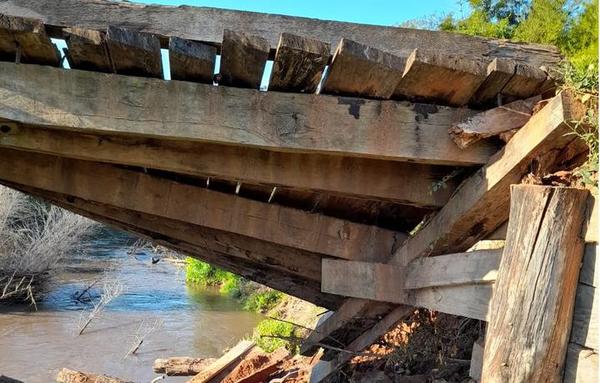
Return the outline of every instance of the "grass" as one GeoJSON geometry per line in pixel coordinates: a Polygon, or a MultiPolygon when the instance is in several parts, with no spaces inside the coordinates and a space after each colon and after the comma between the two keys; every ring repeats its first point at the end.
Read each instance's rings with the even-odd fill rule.
{"type": "Polygon", "coordinates": [[[272,352],[279,348],[284,347],[288,348],[291,352],[295,353],[299,352],[299,345],[295,342],[289,340],[297,337],[296,328],[291,324],[271,319],[267,319],[260,322],[254,330],[253,339],[258,346],[267,352],[272,352]]]}

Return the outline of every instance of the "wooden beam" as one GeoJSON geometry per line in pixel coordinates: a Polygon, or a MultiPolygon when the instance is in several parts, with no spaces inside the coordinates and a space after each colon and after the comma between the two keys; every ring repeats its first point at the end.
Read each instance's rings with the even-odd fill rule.
{"type": "Polygon", "coordinates": [[[45,27],[41,20],[28,17],[15,17],[0,13],[0,59],[9,61],[44,65],[57,66],[59,65],[61,57],[58,51],[46,33],[45,27]]]}
{"type": "Polygon", "coordinates": [[[173,36],[210,43],[217,46],[221,43],[223,30],[235,26],[238,30],[266,38],[274,48],[282,31],[319,40],[335,46],[341,38],[352,39],[398,56],[407,57],[414,48],[428,49],[444,54],[450,53],[468,58],[494,56],[505,56],[538,67],[543,65],[551,68],[562,59],[555,48],[533,44],[513,43],[502,40],[493,40],[453,33],[369,25],[269,14],[200,7],[173,7],[93,0],[63,0],[59,2],[52,0],[1,0],[0,13],[22,16],[34,14],[42,15],[46,23],[59,27],[77,25],[91,29],[104,30],[109,25],[126,27],[163,36],[173,36]]]}
{"type": "Polygon", "coordinates": [[[95,220],[148,239],[180,253],[194,257],[244,277],[325,308],[334,309],[340,305],[340,298],[320,292],[320,282],[313,279],[320,276],[320,271],[312,272],[312,276],[304,276],[320,265],[320,259],[292,248],[278,248],[268,243],[188,224],[151,215],[64,195],[15,184],[4,183],[8,186],[47,200],[59,206],[95,220]],[[301,269],[294,262],[304,264],[301,269]]]}
{"type": "Polygon", "coordinates": [[[447,105],[460,106],[466,105],[476,91],[486,78],[486,63],[482,60],[470,60],[459,56],[436,53],[415,49],[407,59],[403,75],[394,93],[395,97],[422,101],[442,103],[447,105]]]}
{"type": "Polygon", "coordinates": [[[464,118],[473,111],[402,102],[366,100],[276,92],[265,92],[184,82],[101,74],[85,71],[65,70],[46,67],[0,63],[0,118],[27,124],[90,132],[96,132],[252,146],[281,151],[339,154],[354,156],[465,166],[485,163],[497,148],[488,144],[477,144],[467,150],[460,150],[448,136],[447,129],[458,119],[457,112],[464,118]]]}
{"type": "Polygon", "coordinates": [[[498,97],[503,89],[513,76],[515,71],[515,63],[513,60],[500,58],[494,58],[488,65],[486,69],[486,77],[470,100],[469,103],[476,106],[483,106],[498,105],[498,97]]]}
{"type": "Polygon", "coordinates": [[[119,74],[148,77],[163,78],[162,63],[159,39],[155,36],[150,34],[137,32],[129,29],[117,27],[110,25],[107,30],[105,42],[115,71],[119,74]]]}
{"type": "Polygon", "coordinates": [[[482,382],[561,382],[571,323],[580,264],[583,254],[584,241],[579,235],[584,221],[586,202],[589,192],[581,189],[516,185],[512,187],[509,225],[507,237],[490,310],[492,314],[487,331],[482,374],[482,382]]]}
{"type": "Polygon", "coordinates": [[[370,98],[389,99],[400,81],[405,63],[405,59],[345,38],[339,42],[319,93],[328,94],[334,94],[346,96],[357,96],[370,98]]]}
{"type": "Polygon", "coordinates": [[[212,84],[217,51],[217,48],[211,45],[196,42],[175,37],[169,38],[169,63],[171,79],[176,80],[199,82],[203,83],[212,84]]]}
{"type": "Polygon", "coordinates": [[[220,73],[221,77],[219,84],[238,87],[258,89],[260,85],[267,59],[268,59],[270,48],[268,41],[258,36],[248,35],[244,33],[240,33],[225,29],[223,36],[223,43],[221,51],[221,56],[220,73]]]}
{"type": "Polygon", "coordinates": [[[309,251],[352,259],[380,259],[382,255],[391,253],[405,235],[372,226],[358,224],[330,217],[237,197],[233,195],[217,192],[198,186],[188,185],[136,171],[122,169],[109,165],[30,153],[26,155],[22,152],[5,149],[0,149],[3,160],[0,164],[0,179],[7,181],[120,207],[238,234],[309,251]],[[106,190],[114,190],[109,194],[106,190]]]}
{"type": "Polygon", "coordinates": [[[330,53],[330,45],[321,41],[287,33],[282,33],[278,43],[270,79],[268,89],[274,91],[283,91],[307,93],[314,93],[316,90],[328,61],[330,53]]]}
{"type": "Polygon", "coordinates": [[[515,63],[515,70],[513,75],[504,87],[500,93],[504,96],[514,98],[523,98],[530,97],[534,95],[542,93],[541,87],[545,82],[548,76],[543,70],[526,65],[515,63]]]}
{"type": "Polygon", "coordinates": [[[451,171],[445,167],[361,158],[297,153],[274,152],[261,149],[212,144],[208,143],[179,141],[149,138],[83,133],[53,129],[30,127],[13,123],[5,122],[0,124],[4,129],[0,131],[0,146],[79,159],[128,165],[162,170],[195,176],[214,177],[254,184],[262,184],[325,192],[364,198],[389,201],[421,207],[442,207],[458,185],[455,179],[448,180],[445,187],[432,192],[432,186],[451,171]]]}
{"type": "Polygon", "coordinates": [[[192,383],[206,383],[230,365],[240,359],[250,351],[255,346],[254,342],[243,340],[218,359],[204,370],[192,378],[189,382],[192,383]]]}
{"type": "MultiPolygon", "coordinates": [[[[585,109],[569,92],[562,92],[531,118],[528,122],[503,149],[491,158],[490,162],[462,183],[449,201],[428,223],[402,245],[391,258],[391,262],[401,266],[407,265],[416,258],[465,251],[481,239],[486,237],[508,219],[510,185],[521,181],[522,177],[527,174],[530,163],[540,156],[547,156],[546,162],[549,172],[559,159],[558,155],[573,139],[568,121],[579,121],[585,109]]],[[[364,300],[359,300],[360,304],[349,298],[342,307],[347,317],[352,317],[360,310],[369,312],[364,300]]],[[[322,330],[319,336],[321,340],[328,334],[322,330]]],[[[313,350],[307,345],[306,350],[313,350]]],[[[333,324],[329,328],[336,328],[333,324]]]]}
{"type": "Polygon", "coordinates": [[[524,100],[520,100],[482,112],[466,119],[452,126],[449,130],[450,135],[455,143],[462,149],[466,148],[474,143],[486,138],[496,136],[501,133],[520,128],[525,125],[532,115],[534,105],[542,98],[537,96],[524,100]]]}
{"type": "Polygon", "coordinates": [[[74,27],[65,29],[65,40],[68,47],[67,57],[71,68],[76,69],[89,70],[93,71],[110,73],[115,71],[108,54],[108,48],[105,41],[105,33],[100,31],[91,30],[74,27]]]}
{"type": "Polygon", "coordinates": [[[483,362],[484,345],[485,345],[483,337],[478,339],[478,340],[474,342],[471,356],[471,360],[469,372],[469,377],[473,379],[476,383],[481,381],[481,370],[483,362]]]}

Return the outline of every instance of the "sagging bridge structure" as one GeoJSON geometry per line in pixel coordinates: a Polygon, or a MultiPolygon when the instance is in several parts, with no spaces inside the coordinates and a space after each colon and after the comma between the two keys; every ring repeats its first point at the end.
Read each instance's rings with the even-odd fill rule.
{"type": "Polygon", "coordinates": [[[510,189],[527,175],[541,176],[580,164],[587,150],[568,122],[580,120],[583,106],[570,92],[556,93],[552,74],[561,59],[555,48],[439,32],[364,25],[207,8],[146,6],[101,0],[0,0],[0,173],[0,182],[91,218],[134,233],[330,310],[301,348],[306,355],[327,344],[348,352],[327,351],[312,380],[323,381],[418,306],[490,322],[486,350],[481,381],[592,381],[597,374],[597,321],[592,307],[595,294],[595,246],[583,242],[597,242],[592,199],[582,190],[514,187],[512,202],[510,189]],[[520,362],[533,368],[506,374],[502,350],[488,338],[518,341],[500,334],[504,317],[494,323],[494,307],[511,307],[500,292],[492,302],[492,291],[522,281],[523,298],[553,323],[525,323],[530,327],[540,326],[555,335],[534,342],[541,352],[520,362]],[[554,266],[550,275],[540,267],[525,274],[510,254],[522,250],[519,241],[542,232],[553,245],[552,258],[533,241],[529,250],[554,266]],[[529,294],[534,276],[560,292],[541,303],[529,294]],[[507,239],[505,249],[465,252],[482,239],[507,239]],[[267,89],[259,89],[267,61],[273,63],[267,89]],[[534,234],[521,233],[519,224],[539,222],[534,234]],[[50,38],[65,39],[67,48],[60,53],[50,38]],[[168,50],[169,74],[162,65],[161,49],[168,50]],[[548,352],[555,336],[561,346],[548,352]],[[498,270],[510,274],[503,285],[498,270]],[[556,216],[568,223],[557,229],[556,216]],[[220,55],[220,68],[215,75],[216,55],[220,55]],[[579,263],[585,264],[578,283],[579,263]],[[573,331],[569,334],[574,304],[573,331]]]}

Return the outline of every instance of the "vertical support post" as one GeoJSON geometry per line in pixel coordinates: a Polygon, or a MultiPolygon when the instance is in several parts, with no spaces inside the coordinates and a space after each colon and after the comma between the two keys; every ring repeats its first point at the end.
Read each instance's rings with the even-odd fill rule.
{"type": "Polygon", "coordinates": [[[510,215],[506,242],[490,307],[490,320],[486,338],[481,381],[486,383],[499,382],[542,382],[546,383],[561,382],[571,323],[580,266],[584,249],[584,241],[581,234],[586,208],[587,190],[526,185],[512,185],[511,191],[510,215]]]}

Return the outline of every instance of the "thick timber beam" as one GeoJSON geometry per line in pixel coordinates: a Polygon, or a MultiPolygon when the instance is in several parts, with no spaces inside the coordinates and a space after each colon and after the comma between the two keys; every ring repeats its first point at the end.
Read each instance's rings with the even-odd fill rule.
{"type": "MultiPolygon", "coordinates": [[[[405,266],[417,258],[465,251],[477,242],[490,234],[508,219],[510,192],[510,185],[520,183],[522,177],[528,173],[533,162],[543,156],[548,172],[560,164],[560,152],[575,140],[569,122],[580,120],[585,109],[570,92],[562,92],[531,118],[502,150],[492,157],[488,163],[460,185],[447,204],[420,230],[402,245],[390,260],[393,264],[405,266]]],[[[354,309],[355,317],[368,310],[369,301],[363,300],[354,303],[351,298],[342,307],[346,305],[353,306],[353,310],[343,310],[350,319],[354,309]]],[[[310,336],[304,349],[307,353],[315,350],[309,345],[323,340],[328,334],[323,331],[319,331],[310,336]]],[[[347,319],[346,323],[353,322],[347,319]]]]}
{"type": "Polygon", "coordinates": [[[245,237],[237,237],[229,233],[212,230],[199,226],[103,204],[66,195],[46,191],[16,184],[5,183],[10,187],[47,200],[59,206],[95,220],[149,239],[176,251],[200,259],[257,282],[329,309],[335,309],[341,303],[339,298],[333,295],[320,293],[319,282],[313,279],[319,275],[317,271],[310,279],[303,274],[319,266],[310,255],[293,249],[278,249],[271,244],[245,237]],[[298,270],[294,263],[304,263],[304,270],[298,270]],[[292,257],[297,259],[288,264],[292,257]]]}
{"type": "Polygon", "coordinates": [[[472,115],[472,111],[412,103],[277,92],[266,92],[185,82],[133,77],[74,70],[64,70],[49,67],[0,63],[0,118],[25,124],[88,132],[96,132],[258,147],[278,151],[338,154],[342,155],[424,163],[468,166],[486,163],[497,148],[487,143],[478,143],[466,150],[458,149],[446,131],[457,120],[472,115]]]}
{"type": "Polygon", "coordinates": [[[472,58],[495,57],[506,57],[538,67],[542,65],[552,67],[562,59],[555,48],[533,44],[511,43],[504,40],[492,40],[453,33],[340,22],[288,16],[200,7],[172,7],[97,0],[63,0],[59,2],[52,0],[0,0],[0,13],[22,16],[36,15],[52,26],[59,27],[79,26],[91,29],[104,30],[110,25],[130,28],[163,36],[165,47],[168,35],[220,45],[224,29],[234,26],[240,31],[265,38],[273,48],[277,46],[280,33],[286,32],[323,41],[335,47],[342,38],[352,39],[398,56],[408,57],[414,48],[427,49],[444,54],[453,54],[472,58]]]}
{"type": "Polygon", "coordinates": [[[332,156],[319,154],[285,153],[253,148],[205,143],[101,134],[82,133],[48,128],[37,128],[9,122],[0,122],[0,146],[5,147],[91,161],[105,162],[156,169],[195,176],[214,177],[245,183],[263,184],[381,200],[387,200],[409,205],[425,207],[440,207],[444,205],[458,184],[454,179],[449,180],[444,187],[432,192],[431,187],[451,171],[445,167],[352,157],[332,156]]]}
{"type": "Polygon", "coordinates": [[[155,215],[238,234],[304,250],[349,259],[378,259],[391,253],[406,237],[402,234],[372,226],[359,224],[322,215],[309,213],[304,211],[256,201],[206,189],[200,186],[188,185],[137,171],[121,169],[111,165],[63,158],[4,149],[0,149],[0,180],[11,182],[155,215]]]}
{"type": "Polygon", "coordinates": [[[586,203],[589,191],[580,189],[520,185],[512,187],[510,215],[507,237],[490,310],[490,322],[487,330],[483,361],[482,382],[561,382],[571,325],[580,266],[584,250],[584,241],[580,234],[584,222],[586,203]]]}

